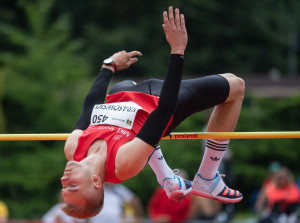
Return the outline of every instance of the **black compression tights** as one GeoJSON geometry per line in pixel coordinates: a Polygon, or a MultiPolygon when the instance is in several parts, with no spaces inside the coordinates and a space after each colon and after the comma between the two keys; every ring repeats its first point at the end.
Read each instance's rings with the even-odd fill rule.
{"type": "MultiPolygon", "coordinates": [[[[189,116],[193,114],[213,107],[224,102],[227,98],[229,94],[229,84],[227,80],[223,77],[219,75],[213,75],[209,76],[186,80],[182,80],[180,89],[179,93],[177,106],[174,114],[172,122],[165,134],[166,136],[170,133],[184,120],[189,116]]],[[[152,95],[159,96],[163,82],[162,80],[154,79],[151,79],[135,84],[132,81],[128,80],[117,83],[112,86],[108,94],[113,94],[122,91],[133,91],[140,92],[152,95]]]]}

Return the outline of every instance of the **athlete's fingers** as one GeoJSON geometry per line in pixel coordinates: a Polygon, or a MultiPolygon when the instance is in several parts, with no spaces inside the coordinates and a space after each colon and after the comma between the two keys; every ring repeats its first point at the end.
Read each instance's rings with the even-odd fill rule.
{"type": "Polygon", "coordinates": [[[169,22],[172,28],[173,27],[175,26],[173,11],[173,7],[171,5],[169,8],[169,22]]]}
{"type": "Polygon", "coordinates": [[[119,55],[126,54],[126,52],[127,51],[123,50],[121,51],[120,51],[117,53],[115,53],[119,55]]]}
{"type": "Polygon", "coordinates": [[[142,53],[138,51],[130,51],[132,52],[128,52],[127,54],[130,58],[136,56],[142,56],[142,53]]]}
{"type": "Polygon", "coordinates": [[[128,63],[129,63],[128,66],[128,67],[137,62],[138,62],[138,58],[133,57],[133,58],[130,59],[128,63]]]}
{"type": "Polygon", "coordinates": [[[163,14],[163,21],[165,26],[170,26],[169,19],[168,21],[168,16],[166,11],[164,11],[163,14]]]}
{"type": "Polygon", "coordinates": [[[180,15],[181,21],[181,29],[184,29],[182,30],[186,29],[185,24],[185,18],[183,14],[180,15]]]}
{"type": "Polygon", "coordinates": [[[179,10],[177,7],[175,10],[175,24],[177,29],[180,29],[180,24],[181,26],[180,21],[180,15],[179,10]]]}

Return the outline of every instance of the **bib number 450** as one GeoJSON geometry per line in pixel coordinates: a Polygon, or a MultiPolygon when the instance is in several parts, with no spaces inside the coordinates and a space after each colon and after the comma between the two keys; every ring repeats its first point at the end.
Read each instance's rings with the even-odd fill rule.
{"type": "Polygon", "coordinates": [[[104,115],[94,115],[92,119],[93,124],[99,124],[105,122],[108,118],[108,116],[104,115]]]}

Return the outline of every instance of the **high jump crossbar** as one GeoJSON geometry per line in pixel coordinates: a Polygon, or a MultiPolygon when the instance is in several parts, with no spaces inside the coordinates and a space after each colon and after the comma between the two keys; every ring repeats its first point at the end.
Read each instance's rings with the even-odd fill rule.
{"type": "MultiPolygon", "coordinates": [[[[163,139],[221,139],[268,139],[272,138],[273,139],[278,138],[276,139],[283,138],[300,138],[300,131],[283,131],[279,132],[174,132],[167,136],[162,138],[163,139]]],[[[31,141],[52,140],[66,140],[70,134],[68,133],[61,133],[57,134],[0,134],[0,141],[31,141]]]]}

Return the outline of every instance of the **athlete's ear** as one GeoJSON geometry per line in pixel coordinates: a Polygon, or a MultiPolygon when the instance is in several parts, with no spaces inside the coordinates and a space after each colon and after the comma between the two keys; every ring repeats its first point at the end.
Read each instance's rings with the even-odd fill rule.
{"type": "Polygon", "coordinates": [[[99,189],[103,186],[102,185],[101,181],[99,177],[95,175],[93,175],[92,178],[92,180],[94,188],[99,189]]]}

